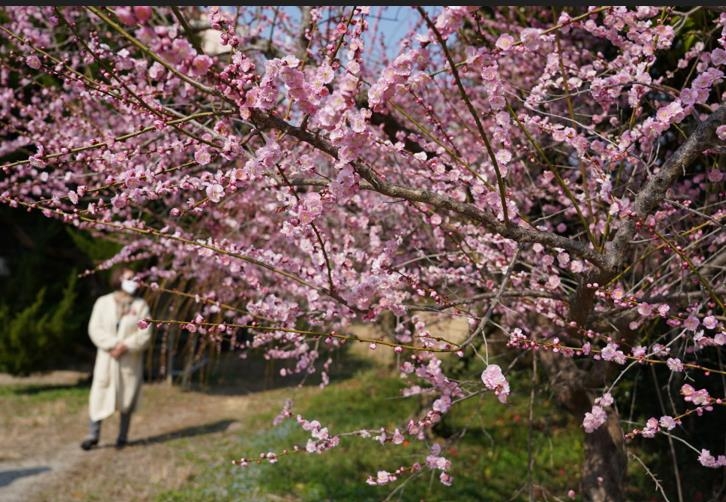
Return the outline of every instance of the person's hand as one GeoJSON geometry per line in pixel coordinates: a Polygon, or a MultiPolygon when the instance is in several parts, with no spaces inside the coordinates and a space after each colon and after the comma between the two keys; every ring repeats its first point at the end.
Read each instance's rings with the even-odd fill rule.
{"type": "Polygon", "coordinates": [[[127,347],[123,342],[119,342],[110,352],[111,357],[115,358],[113,359],[118,359],[128,351],[127,347]]]}

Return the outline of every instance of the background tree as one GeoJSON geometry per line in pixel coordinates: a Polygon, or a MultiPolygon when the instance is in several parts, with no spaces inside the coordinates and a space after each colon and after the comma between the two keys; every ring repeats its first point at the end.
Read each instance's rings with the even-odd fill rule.
{"type": "MultiPolygon", "coordinates": [[[[77,227],[126,239],[124,248],[101,268],[117,262],[156,259],[143,275],[153,290],[184,279],[198,299],[196,313],[148,321],[219,339],[244,328],[254,335],[245,347],[265,347],[268,356],[291,361],[283,372],[308,373],[332,349],[349,340],[391,347],[402,356],[401,372],[412,380],[411,394],[424,389],[436,396],[426,411],[394,431],[374,433],[380,442],[422,438],[457,401],[491,390],[503,404],[512,390],[506,377],[511,356],[529,352],[533,371],[541,364],[559,403],[581,420],[585,432],[582,492],[589,500],[621,500],[624,496],[627,441],[655,437],[686,442],[692,458],[707,468],[724,467],[723,430],[706,439],[687,435],[701,417],[723,417],[724,386],[721,353],[726,337],[723,320],[723,141],[726,136],[723,78],[726,14],[715,8],[600,7],[587,9],[495,8],[412,9],[410,29],[390,59],[375,15],[367,8],[239,8],[229,11],[171,7],[67,8],[5,8],[2,32],[2,156],[25,151],[25,157],[2,164],[0,202],[36,210],[77,227]],[[435,338],[419,311],[432,310],[466,318],[471,330],[464,341],[435,338]],[[651,373],[660,406],[633,423],[621,415],[644,399],[632,392],[641,372],[651,373]],[[353,320],[373,322],[386,311],[396,316],[391,339],[361,340],[345,331],[353,320]],[[442,372],[442,353],[477,359],[482,379],[455,380],[442,372]],[[505,338],[511,351],[489,351],[491,340],[505,338]]],[[[423,468],[436,470],[442,483],[452,483],[448,462],[435,444],[422,462],[378,472],[368,482],[382,485],[423,468]]],[[[306,451],[323,452],[342,438],[318,423],[297,417],[311,435],[306,451]]]]}

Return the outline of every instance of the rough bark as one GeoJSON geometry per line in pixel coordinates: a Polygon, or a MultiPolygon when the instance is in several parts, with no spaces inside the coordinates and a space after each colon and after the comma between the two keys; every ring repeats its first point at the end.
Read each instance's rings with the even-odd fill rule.
{"type": "MultiPolygon", "coordinates": [[[[584,434],[584,455],[581,470],[581,491],[584,500],[595,502],[607,502],[624,500],[624,490],[626,478],[627,460],[623,433],[619,423],[617,410],[608,410],[608,422],[592,433],[584,434]]],[[[558,403],[579,420],[591,409],[595,395],[594,389],[601,388],[606,379],[607,370],[605,362],[595,362],[586,370],[579,368],[574,360],[549,352],[542,352],[539,357],[548,375],[558,403]]]]}
{"type": "Polygon", "coordinates": [[[610,410],[607,423],[592,433],[585,434],[584,449],[584,460],[582,468],[583,499],[595,502],[605,502],[625,500],[624,490],[626,478],[627,460],[623,434],[619,421],[619,417],[616,411],[610,410]]]}

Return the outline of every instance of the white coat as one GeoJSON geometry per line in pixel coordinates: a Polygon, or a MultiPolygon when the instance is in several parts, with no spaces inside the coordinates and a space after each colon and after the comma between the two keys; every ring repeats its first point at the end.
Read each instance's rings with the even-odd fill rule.
{"type": "Polygon", "coordinates": [[[94,305],[89,323],[88,330],[91,340],[98,347],[89,401],[89,412],[91,420],[96,421],[109,417],[117,410],[124,412],[132,412],[137,403],[143,376],[143,353],[149,342],[151,333],[149,328],[139,329],[137,325],[138,321],[148,317],[149,307],[143,299],[135,298],[129,307],[127,314],[118,319],[119,312],[113,292],[98,298],[94,305]],[[110,351],[122,340],[129,350],[117,360],[110,356],[110,351]]]}

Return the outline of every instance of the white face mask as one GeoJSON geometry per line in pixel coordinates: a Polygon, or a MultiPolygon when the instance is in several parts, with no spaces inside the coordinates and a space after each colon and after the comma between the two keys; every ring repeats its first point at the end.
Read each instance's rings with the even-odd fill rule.
{"type": "Polygon", "coordinates": [[[128,279],[123,279],[121,285],[121,289],[127,293],[131,295],[133,295],[136,291],[138,287],[138,283],[132,280],[128,279]]]}

